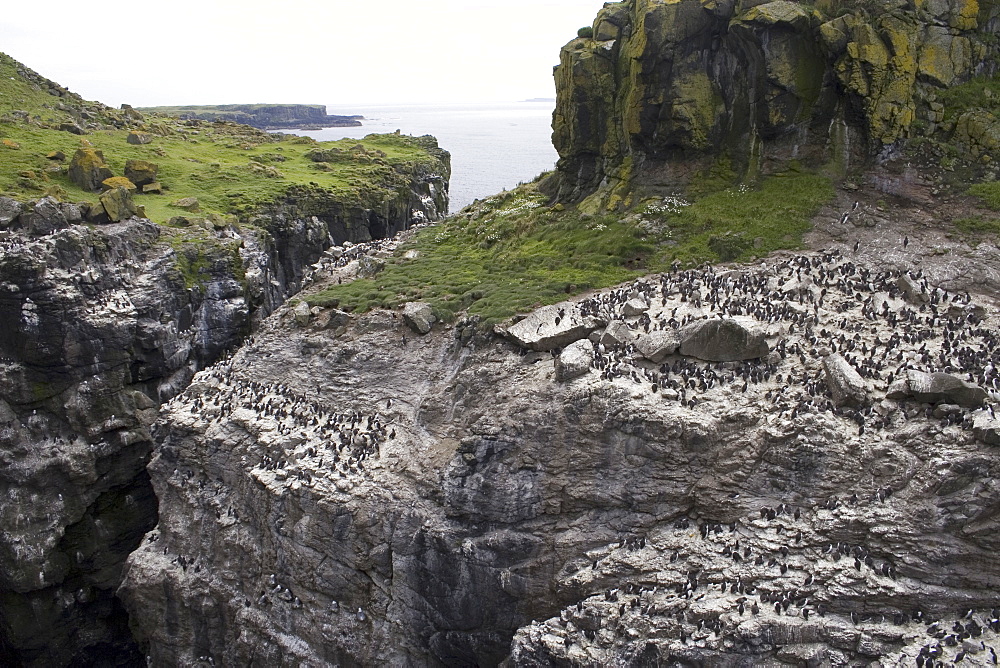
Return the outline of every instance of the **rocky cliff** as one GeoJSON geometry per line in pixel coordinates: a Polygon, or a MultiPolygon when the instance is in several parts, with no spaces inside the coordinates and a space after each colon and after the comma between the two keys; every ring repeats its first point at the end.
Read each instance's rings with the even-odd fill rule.
{"type": "Polygon", "coordinates": [[[219,224],[177,229],[134,218],[106,226],[85,224],[80,206],[45,198],[24,203],[0,198],[0,315],[6,324],[0,331],[0,485],[5,500],[0,513],[0,662],[4,665],[100,665],[141,663],[116,593],[125,557],[157,522],[157,501],[145,468],[154,445],[150,432],[159,404],[184,389],[198,370],[220,359],[245,339],[252,327],[308,281],[312,265],[325,256],[332,263],[346,251],[339,244],[376,239],[418,223],[438,219],[447,208],[447,153],[442,152],[430,161],[398,169],[399,188],[361,193],[366,201],[344,201],[315,186],[294,190],[237,225],[219,224]]]}
{"type": "Polygon", "coordinates": [[[560,156],[557,176],[548,186],[564,200],[577,201],[598,192],[590,207],[630,205],[630,193],[670,192],[712,172],[724,172],[744,181],[797,164],[821,166],[841,175],[915,151],[903,160],[917,162],[928,141],[945,143],[974,162],[998,148],[990,113],[962,108],[950,119],[941,94],[977,75],[994,75],[998,5],[971,0],[809,3],[778,1],[631,0],[606,4],[591,27],[563,48],[555,73],[557,96],[552,138],[560,156]]]}
{"type": "MultiPolygon", "coordinates": [[[[426,329],[408,309],[353,316],[328,309],[280,308],[263,323],[252,344],[207,371],[162,408],[149,475],[160,505],[159,523],[130,557],[120,594],[140,645],[153,665],[821,665],[911,665],[916,660],[989,662],[998,639],[996,462],[999,341],[996,336],[999,255],[994,243],[971,249],[931,228],[909,228],[905,247],[888,227],[839,229],[836,214],[826,228],[851,235],[846,242],[820,232],[809,241],[824,250],[777,257],[754,267],[673,271],[543,309],[493,334],[483,334],[468,320],[426,329]]],[[[349,278],[353,268],[327,266],[316,277],[316,289],[349,278]]]]}
{"type": "Polygon", "coordinates": [[[325,105],[291,104],[231,104],[204,106],[195,105],[171,107],[144,107],[139,111],[165,114],[182,118],[209,121],[227,121],[248,125],[265,130],[361,126],[361,115],[331,115],[327,114],[325,105]]]}

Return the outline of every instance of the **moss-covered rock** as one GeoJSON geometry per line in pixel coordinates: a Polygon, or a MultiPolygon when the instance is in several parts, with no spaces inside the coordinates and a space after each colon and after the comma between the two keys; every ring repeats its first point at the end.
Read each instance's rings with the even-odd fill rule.
{"type": "Polygon", "coordinates": [[[139,187],[154,183],[157,179],[158,171],[158,165],[149,161],[137,159],[130,159],[126,161],[124,173],[125,177],[139,187]]]}
{"type": "Polygon", "coordinates": [[[121,176],[114,176],[102,181],[102,188],[106,190],[111,190],[120,187],[124,188],[130,192],[135,192],[137,189],[136,185],[128,178],[121,176]]]}
{"type": "MultiPolygon", "coordinates": [[[[740,3],[716,0],[636,0],[607,4],[595,18],[593,39],[576,38],[563,47],[555,73],[557,104],[553,119],[553,141],[560,155],[556,174],[545,186],[564,200],[587,201],[598,208],[623,201],[632,187],[669,192],[708,171],[720,157],[732,162],[737,178],[783,170],[795,162],[843,170],[872,161],[890,146],[901,146],[914,135],[951,131],[940,123],[941,110],[931,108],[935,95],[969,79],[995,56],[1000,6],[978,4],[977,0],[922,0],[888,3],[874,12],[868,3],[837,5],[840,17],[824,16],[810,3],[787,0],[740,3]]],[[[965,124],[975,134],[983,119],[972,117],[965,124]]]]}
{"type": "Polygon", "coordinates": [[[108,219],[112,222],[118,222],[137,215],[138,210],[132,198],[131,193],[127,188],[121,186],[117,186],[105,192],[100,195],[100,202],[108,219]]]}
{"type": "Polygon", "coordinates": [[[111,170],[105,163],[103,153],[99,150],[87,147],[83,147],[76,151],[70,163],[68,173],[70,180],[84,190],[95,192],[101,190],[101,185],[104,180],[114,176],[111,170]]]}

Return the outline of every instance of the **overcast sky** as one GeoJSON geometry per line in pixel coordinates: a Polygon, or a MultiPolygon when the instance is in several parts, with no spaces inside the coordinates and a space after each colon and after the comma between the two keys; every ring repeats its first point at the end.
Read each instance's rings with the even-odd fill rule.
{"type": "Polygon", "coordinates": [[[95,4],[73,0],[7,2],[0,14],[0,50],[84,97],[118,107],[123,102],[138,106],[177,104],[271,103],[368,104],[509,101],[553,96],[552,67],[558,63],[559,48],[576,35],[577,28],[590,24],[604,2],[597,0],[285,0],[276,3],[251,0],[165,0],[158,2],[107,0],[95,4]]]}

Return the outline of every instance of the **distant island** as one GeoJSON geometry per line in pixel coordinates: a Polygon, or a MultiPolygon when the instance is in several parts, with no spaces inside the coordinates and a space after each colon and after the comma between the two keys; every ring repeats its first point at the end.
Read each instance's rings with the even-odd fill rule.
{"type": "Polygon", "coordinates": [[[531,98],[522,101],[525,102],[532,102],[530,103],[539,102],[551,102],[553,103],[557,100],[554,98],[531,98]]]}
{"type": "Polygon", "coordinates": [[[229,105],[198,105],[176,106],[142,107],[139,111],[157,113],[187,119],[193,119],[209,121],[230,121],[247,125],[266,130],[287,129],[318,129],[330,127],[346,127],[361,126],[362,115],[352,115],[348,116],[327,114],[325,105],[295,104],[231,104],[229,105]]]}

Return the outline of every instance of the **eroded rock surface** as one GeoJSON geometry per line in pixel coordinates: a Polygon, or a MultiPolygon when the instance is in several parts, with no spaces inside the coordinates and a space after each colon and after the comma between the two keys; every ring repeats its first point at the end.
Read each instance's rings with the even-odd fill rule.
{"type": "MultiPolygon", "coordinates": [[[[136,217],[98,227],[83,225],[80,207],[46,198],[22,206],[0,197],[5,224],[0,232],[0,415],[0,619],[0,665],[82,665],[111,660],[135,666],[144,660],[129,631],[127,616],[116,594],[125,558],[157,520],[157,504],[146,468],[154,444],[149,433],[160,403],[185,388],[197,370],[219,359],[246,338],[253,325],[330,264],[351,265],[390,242],[361,244],[335,258],[324,250],[348,238],[337,235],[342,216],[372,222],[372,227],[358,227],[352,234],[369,238],[380,229],[401,229],[439,216],[447,204],[446,175],[434,177],[421,168],[409,190],[380,202],[377,211],[353,210],[341,204],[333,211],[299,197],[284,210],[272,206],[275,218],[258,217],[261,227],[222,225],[180,233],[136,217]],[[314,206],[323,216],[297,217],[304,206],[314,206]]],[[[339,332],[350,319],[345,313],[330,312],[314,324],[339,332]]]]}
{"type": "Polygon", "coordinates": [[[931,372],[946,365],[976,378],[996,404],[997,306],[987,295],[956,296],[920,278],[929,297],[923,311],[908,302],[896,283],[899,271],[863,265],[832,252],[791,257],[750,270],[674,272],[543,309],[517,324],[530,334],[574,313],[613,323],[636,292],[652,306],[630,322],[642,336],[722,316],[760,327],[772,345],[764,358],[710,363],[675,352],[656,364],[638,354],[631,342],[572,343],[573,351],[590,355],[590,373],[559,382],[550,352],[536,351],[531,337],[457,336],[445,327],[413,338],[399,313],[379,311],[359,316],[341,332],[290,327],[292,313],[281,309],[268,319],[252,345],[198,376],[188,390],[167,404],[156,427],[157,450],[148,470],[160,501],[160,524],[131,556],[121,593],[137,636],[155,665],[184,664],[203,656],[222,662],[279,665],[626,665],[682,662],[694,665],[908,664],[932,651],[949,662],[964,647],[970,660],[989,660],[985,646],[999,647],[997,612],[997,449],[976,436],[987,410],[887,398],[888,387],[909,368],[931,372]],[[839,409],[828,394],[823,362],[832,352],[842,356],[870,386],[870,403],[839,409]],[[776,290],[797,273],[810,279],[792,301],[776,290]],[[704,293],[701,301],[680,301],[681,288],[697,283],[704,293]],[[857,300],[860,290],[879,294],[879,300],[857,300]]]}

